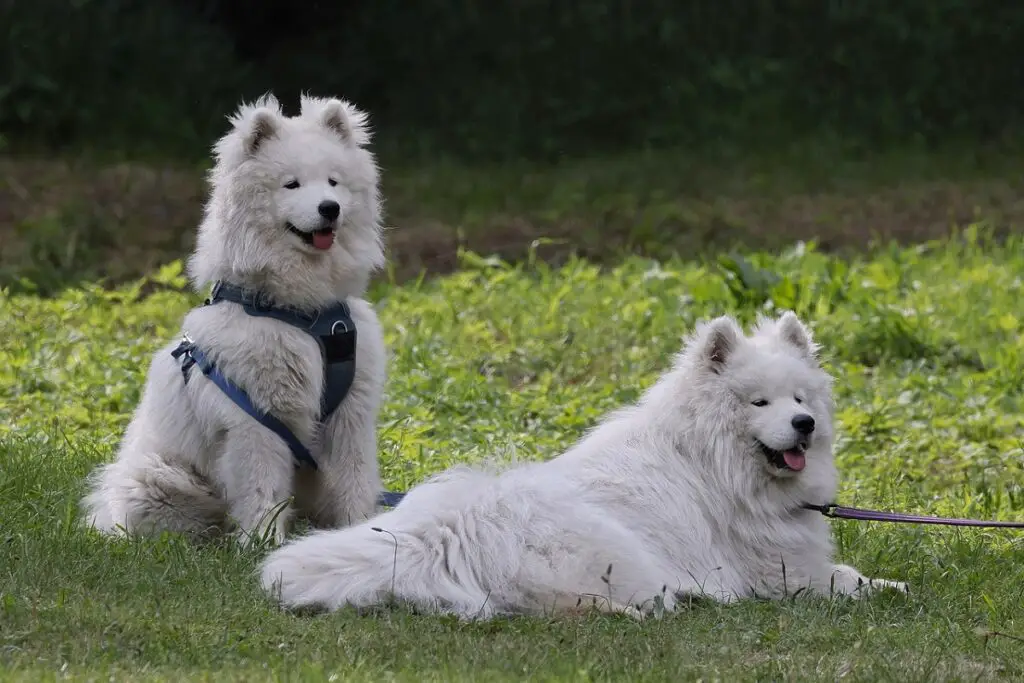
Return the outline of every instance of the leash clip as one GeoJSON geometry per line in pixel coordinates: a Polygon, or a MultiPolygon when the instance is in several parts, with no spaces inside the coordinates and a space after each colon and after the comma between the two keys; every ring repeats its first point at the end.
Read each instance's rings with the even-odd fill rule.
{"type": "Polygon", "coordinates": [[[189,379],[191,367],[196,364],[196,360],[192,354],[195,345],[193,341],[186,332],[182,337],[181,341],[177,347],[171,352],[171,356],[176,360],[182,357],[181,364],[181,371],[186,385],[189,379]]]}
{"type": "Polygon", "coordinates": [[[835,513],[838,506],[835,502],[830,503],[819,504],[805,503],[801,507],[807,510],[815,511],[827,517],[836,517],[835,513]]]}
{"type": "Polygon", "coordinates": [[[215,283],[210,293],[209,297],[205,298],[204,305],[208,306],[216,302],[219,296],[222,286],[223,282],[219,280],[215,282],[215,283]]]}

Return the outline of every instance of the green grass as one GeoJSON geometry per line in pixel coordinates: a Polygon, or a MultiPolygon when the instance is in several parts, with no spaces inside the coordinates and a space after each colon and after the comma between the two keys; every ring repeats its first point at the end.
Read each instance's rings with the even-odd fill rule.
{"type": "MultiPolygon", "coordinates": [[[[77,527],[76,503],[86,471],[111,455],[140,391],[150,352],[176,334],[181,315],[200,298],[178,291],[184,282],[173,264],[155,277],[109,292],[96,287],[68,291],[52,299],[0,294],[0,661],[5,679],[262,680],[802,680],[885,681],[1020,680],[1024,675],[1024,603],[1024,533],[834,521],[839,556],[870,575],[906,579],[913,593],[858,602],[818,599],[694,608],[657,622],[593,616],[561,621],[520,618],[473,625],[395,610],[361,618],[351,613],[300,617],[279,611],[258,591],[253,573],[261,554],[225,544],[197,548],[175,537],[135,541],[108,541],[77,527]]],[[[608,270],[575,259],[556,269],[534,260],[515,266],[467,254],[450,277],[375,288],[393,359],[380,427],[381,465],[388,486],[404,489],[447,465],[494,456],[548,458],[573,442],[605,412],[637,397],[665,367],[696,320],[729,311],[748,322],[764,307],[792,308],[814,327],[837,385],[842,502],[940,514],[1024,520],[1024,239],[1016,235],[998,244],[971,229],[953,239],[907,249],[883,248],[850,262],[806,248],[696,263],[631,258],[608,270]]]]}

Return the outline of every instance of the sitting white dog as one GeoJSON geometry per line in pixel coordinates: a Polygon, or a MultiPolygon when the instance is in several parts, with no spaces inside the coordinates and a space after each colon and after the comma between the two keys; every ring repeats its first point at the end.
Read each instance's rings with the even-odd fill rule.
{"type": "Polygon", "coordinates": [[[293,510],[290,500],[316,525],[330,527],[358,522],[374,514],[380,489],[376,442],[376,421],[385,379],[386,356],[381,327],[372,306],[362,298],[372,273],[383,265],[378,172],[373,155],[366,149],[369,139],[365,114],[343,100],[302,97],[300,116],[284,117],[276,99],[269,95],[254,104],[241,106],[232,120],[233,127],[215,146],[216,163],[211,173],[211,195],[188,268],[195,287],[204,290],[214,284],[210,301],[186,314],[183,326],[184,340],[164,346],[153,357],[143,395],[113,463],[98,467],[83,505],[87,523],[103,532],[157,533],[164,530],[197,534],[222,529],[232,520],[246,543],[271,536],[279,542],[285,538],[293,510]]]}
{"type": "Polygon", "coordinates": [[[830,531],[825,518],[800,506],[831,502],[838,483],[833,458],[833,403],[830,377],[820,368],[810,333],[791,312],[776,321],[763,320],[750,338],[725,316],[700,327],[674,366],[634,406],[614,413],[573,448],[552,461],[515,467],[497,475],[458,467],[414,488],[395,509],[348,529],[312,533],[272,552],[262,566],[262,586],[287,606],[335,609],[348,605],[364,607],[395,599],[420,609],[476,618],[515,613],[540,614],[573,611],[582,606],[642,615],[657,607],[670,611],[683,595],[730,601],[751,596],[778,598],[803,591],[861,596],[880,586],[905,590],[904,583],[866,578],[851,566],[833,564],[830,531]]]}

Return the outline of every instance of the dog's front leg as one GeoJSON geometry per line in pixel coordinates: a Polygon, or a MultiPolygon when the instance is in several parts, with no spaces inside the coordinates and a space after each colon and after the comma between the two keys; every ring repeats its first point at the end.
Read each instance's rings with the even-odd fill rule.
{"type": "Polygon", "coordinates": [[[386,354],[382,330],[372,306],[363,299],[351,299],[351,313],[359,331],[355,377],[349,393],[324,425],[325,452],[306,500],[300,502],[316,525],[329,528],[346,526],[363,521],[376,513],[376,503],[381,490],[377,446],[377,423],[386,375],[386,354]]]}
{"type": "Polygon", "coordinates": [[[330,451],[320,464],[320,471],[315,474],[309,510],[313,523],[319,527],[332,528],[348,526],[372,517],[376,512],[376,502],[381,490],[381,485],[377,460],[376,411],[361,401],[361,396],[354,391],[326,426],[331,432],[327,441],[330,451]]]}
{"type": "Polygon", "coordinates": [[[294,473],[293,456],[284,441],[278,436],[258,425],[233,428],[228,432],[218,467],[230,514],[237,526],[243,544],[251,545],[269,537],[279,544],[285,539],[292,515],[291,496],[294,473]]]}

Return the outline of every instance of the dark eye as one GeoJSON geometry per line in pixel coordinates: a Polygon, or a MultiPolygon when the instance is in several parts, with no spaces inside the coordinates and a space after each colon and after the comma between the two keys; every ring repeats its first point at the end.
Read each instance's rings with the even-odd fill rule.
{"type": "Polygon", "coordinates": [[[794,396],[796,403],[801,404],[802,404],[803,400],[798,396],[794,396]]]}
{"type": "Polygon", "coordinates": [[[328,181],[329,185],[332,186],[332,187],[337,185],[337,181],[335,179],[331,178],[329,178],[328,181]]]}
{"type": "Polygon", "coordinates": [[[769,403],[767,400],[763,399],[759,399],[754,401],[751,404],[757,407],[764,407],[768,405],[769,403]]]}
{"type": "Polygon", "coordinates": [[[297,189],[301,186],[298,180],[292,180],[284,184],[284,188],[289,189],[297,189]]]}

